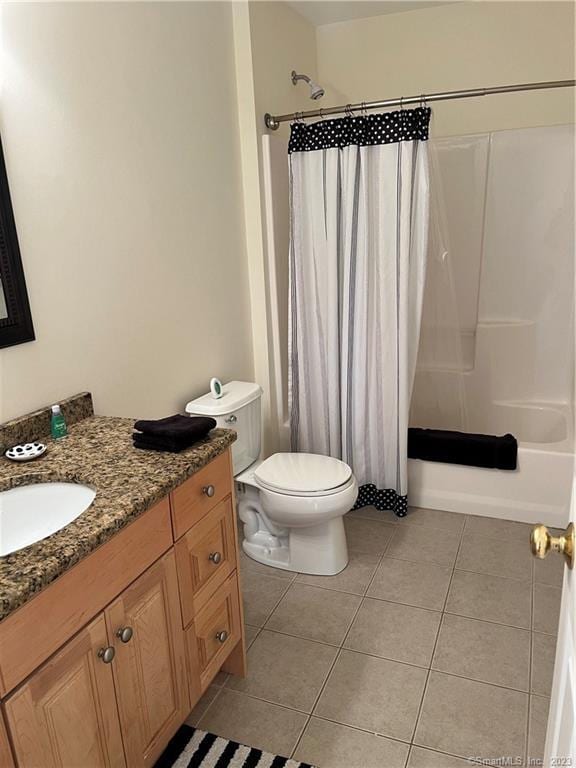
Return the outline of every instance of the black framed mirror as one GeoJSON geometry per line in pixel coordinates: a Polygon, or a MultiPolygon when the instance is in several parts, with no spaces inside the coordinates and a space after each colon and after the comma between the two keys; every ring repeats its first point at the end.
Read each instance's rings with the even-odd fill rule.
{"type": "Polygon", "coordinates": [[[35,336],[30,309],[10,195],[2,145],[0,140],[0,348],[6,347],[34,340],[35,336]]]}

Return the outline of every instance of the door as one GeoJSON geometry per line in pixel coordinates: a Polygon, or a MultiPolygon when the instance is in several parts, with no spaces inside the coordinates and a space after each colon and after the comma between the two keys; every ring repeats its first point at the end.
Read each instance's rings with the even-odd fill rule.
{"type": "Polygon", "coordinates": [[[112,654],[109,648],[105,662],[102,654],[108,645],[104,615],[100,614],[94,621],[71,640],[48,662],[41,667],[5,703],[6,719],[18,765],[48,768],[76,767],[89,768],[124,768],[125,764],[110,658],[112,654]]]}
{"type": "MultiPolygon", "coordinates": [[[[553,768],[568,768],[576,765],[576,565],[574,561],[576,553],[572,553],[573,568],[565,566],[553,682],[544,756],[544,765],[553,768]]],[[[576,475],[573,486],[570,515],[571,524],[576,527],[576,475]]]]}
{"type": "Polygon", "coordinates": [[[185,719],[189,711],[187,675],[184,639],[180,610],[174,552],[171,551],[153,565],[115,600],[105,612],[109,635],[116,652],[113,669],[118,705],[128,767],[140,768],[153,765],[168,741],[185,719]]]}

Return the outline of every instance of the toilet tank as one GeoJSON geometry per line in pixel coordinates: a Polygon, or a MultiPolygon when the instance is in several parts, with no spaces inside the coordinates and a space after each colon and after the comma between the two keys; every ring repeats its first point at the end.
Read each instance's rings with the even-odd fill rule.
{"type": "Polygon", "coordinates": [[[237,433],[237,439],[232,446],[233,471],[235,476],[246,469],[259,458],[261,446],[261,403],[262,389],[258,384],[239,381],[231,381],[223,386],[222,395],[219,399],[214,398],[211,392],[189,402],[186,407],[186,413],[197,416],[209,416],[215,419],[218,427],[234,429],[237,433]]]}

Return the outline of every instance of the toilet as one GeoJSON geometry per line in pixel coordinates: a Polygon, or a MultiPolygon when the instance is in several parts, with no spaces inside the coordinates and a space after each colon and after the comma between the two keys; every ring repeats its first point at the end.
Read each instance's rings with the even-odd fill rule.
{"type": "Polygon", "coordinates": [[[358,485],[350,467],[340,460],[327,456],[305,453],[277,453],[264,460],[260,460],[261,438],[261,387],[254,383],[233,381],[223,386],[222,395],[219,399],[209,393],[188,403],[186,410],[190,415],[212,416],[220,427],[231,428],[237,431],[238,437],[232,448],[238,514],[243,526],[243,551],[252,559],[276,568],[316,575],[335,575],[347,566],[348,556],[343,517],[353,506],[357,497],[358,485]]]}

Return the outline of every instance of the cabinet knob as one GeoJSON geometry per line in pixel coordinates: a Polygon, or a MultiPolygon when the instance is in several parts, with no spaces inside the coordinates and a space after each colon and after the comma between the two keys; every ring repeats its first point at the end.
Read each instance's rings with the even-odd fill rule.
{"type": "Polygon", "coordinates": [[[202,488],[202,493],[209,497],[213,497],[215,493],[215,487],[212,485],[207,485],[202,488]]]}
{"type": "Polygon", "coordinates": [[[120,639],[122,643],[128,643],[131,639],[133,635],[133,629],[129,626],[119,628],[116,632],[116,636],[120,639]]]}
{"type": "Polygon", "coordinates": [[[215,637],[220,643],[224,643],[227,640],[228,636],[228,632],[225,630],[221,630],[223,631],[218,632],[215,637]]]}
{"type": "Polygon", "coordinates": [[[109,646],[105,648],[100,648],[97,655],[105,664],[110,664],[115,656],[115,650],[113,646],[109,646]]]}
{"type": "Polygon", "coordinates": [[[234,414],[233,414],[226,418],[225,419],[225,423],[229,424],[233,424],[237,422],[237,416],[234,414]]]}
{"type": "Polygon", "coordinates": [[[209,560],[216,565],[217,565],[221,562],[222,556],[220,552],[213,552],[209,554],[209,560]]]}

